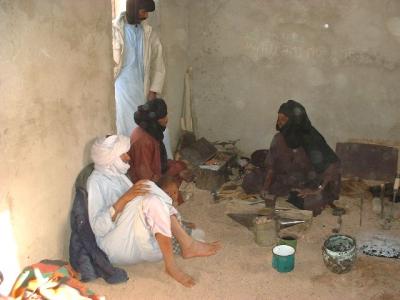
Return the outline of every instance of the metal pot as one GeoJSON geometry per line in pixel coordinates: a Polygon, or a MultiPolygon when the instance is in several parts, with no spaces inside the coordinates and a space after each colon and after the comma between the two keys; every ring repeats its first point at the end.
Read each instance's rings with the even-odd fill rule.
{"type": "Polygon", "coordinates": [[[349,272],[353,266],[356,260],[357,256],[356,240],[352,237],[347,235],[332,235],[325,241],[322,250],[323,261],[329,270],[337,274],[341,274],[349,272]]]}

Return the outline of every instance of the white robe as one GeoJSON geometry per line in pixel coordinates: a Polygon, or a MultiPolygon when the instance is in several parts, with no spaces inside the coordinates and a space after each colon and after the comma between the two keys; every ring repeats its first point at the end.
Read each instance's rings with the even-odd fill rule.
{"type": "Polygon", "coordinates": [[[136,126],[133,115],[137,110],[138,106],[142,105],[147,101],[144,92],[144,73],[143,50],[143,29],[141,25],[133,25],[128,24],[124,25],[125,47],[123,65],[119,74],[115,82],[116,112],[116,121],[118,134],[130,137],[132,131],[136,126]]]}
{"type": "Polygon", "coordinates": [[[144,196],[137,197],[128,203],[119,217],[114,223],[111,218],[110,207],[133,185],[125,175],[106,175],[96,170],[94,170],[87,182],[89,219],[91,227],[95,235],[98,246],[106,253],[112,263],[120,265],[130,264],[134,264],[141,261],[156,261],[162,259],[162,254],[155,238],[155,233],[160,233],[171,238],[171,231],[170,216],[178,213],[172,205],[172,199],[160,189],[152,182],[147,182],[151,186],[150,193],[144,196]]]}
{"type": "MultiPolygon", "coordinates": [[[[145,77],[144,62],[144,33],[142,25],[138,25],[124,24],[124,48],[122,64],[121,68],[115,81],[116,116],[117,134],[130,137],[134,128],[138,126],[134,120],[134,114],[137,110],[138,106],[145,104],[147,100],[147,95],[145,95],[144,81],[145,77]]],[[[172,159],[172,154],[168,128],[164,135],[164,144],[166,148],[168,158],[172,159]]]]}

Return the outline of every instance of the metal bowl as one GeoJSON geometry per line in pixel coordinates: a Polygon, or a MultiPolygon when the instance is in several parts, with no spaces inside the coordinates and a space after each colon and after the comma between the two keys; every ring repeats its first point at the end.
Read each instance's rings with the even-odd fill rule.
{"type": "Polygon", "coordinates": [[[334,273],[341,274],[349,272],[352,268],[356,260],[357,256],[357,252],[356,241],[353,237],[346,235],[332,235],[325,241],[323,246],[322,251],[323,260],[328,269],[334,273]]]}

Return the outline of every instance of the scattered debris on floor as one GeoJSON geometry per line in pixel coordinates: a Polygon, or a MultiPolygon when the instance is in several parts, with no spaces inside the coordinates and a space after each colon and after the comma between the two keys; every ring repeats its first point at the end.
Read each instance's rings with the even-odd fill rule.
{"type": "Polygon", "coordinates": [[[264,203],[264,199],[263,199],[257,194],[249,194],[245,193],[240,184],[240,183],[234,181],[230,181],[222,185],[220,189],[219,189],[217,193],[218,201],[235,200],[245,201],[250,205],[260,203],[264,203]]]}
{"type": "Polygon", "coordinates": [[[392,240],[382,236],[378,236],[364,243],[360,247],[360,251],[365,254],[371,256],[383,257],[400,259],[400,241],[392,240]]]}
{"type": "Polygon", "coordinates": [[[370,187],[367,183],[367,182],[359,178],[352,178],[348,179],[342,180],[341,185],[341,195],[345,196],[354,197],[358,197],[362,194],[365,194],[367,197],[372,198],[372,194],[370,194],[370,187]]]}

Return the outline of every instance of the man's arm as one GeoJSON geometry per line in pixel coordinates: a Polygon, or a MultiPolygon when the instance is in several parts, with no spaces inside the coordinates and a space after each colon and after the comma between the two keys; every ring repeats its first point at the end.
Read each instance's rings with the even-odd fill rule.
{"type": "Polygon", "coordinates": [[[163,55],[163,49],[162,45],[158,36],[153,32],[152,34],[154,35],[151,40],[151,46],[150,44],[151,49],[150,68],[150,87],[148,97],[149,101],[155,99],[157,94],[160,94],[162,91],[165,79],[166,73],[165,65],[163,55]]]}
{"type": "Polygon", "coordinates": [[[140,181],[135,184],[114,203],[112,207],[114,208],[114,213],[111,217],[114,222],[119,213],[121,213],[127,204],[135,198],[139,196],[142,196],[148,193],[148,189],[151,187],[145,182],[147,181],[140,181]]]}
{"type": "Polygon", "coordinates": [[[119,65],[121,61],[121,55],[122,47],[120,39],[120,33],[118,29],[113,25],[112,28],[112,43],[113,49],[114,69],[114,77],[116,76],[118,71],[119,65]]]}
{"type": "Polygon", "coordinates": [[[108,207],[104,198],[104,190],[101,183],[94,180],[89,179],[87,188],[88,192],[88,212],[90,224],[93,231],[95,235],[101,237],[105,236],[108,232],[114,228],[114,224],[112,221],[110,212],[108,207]]]}

